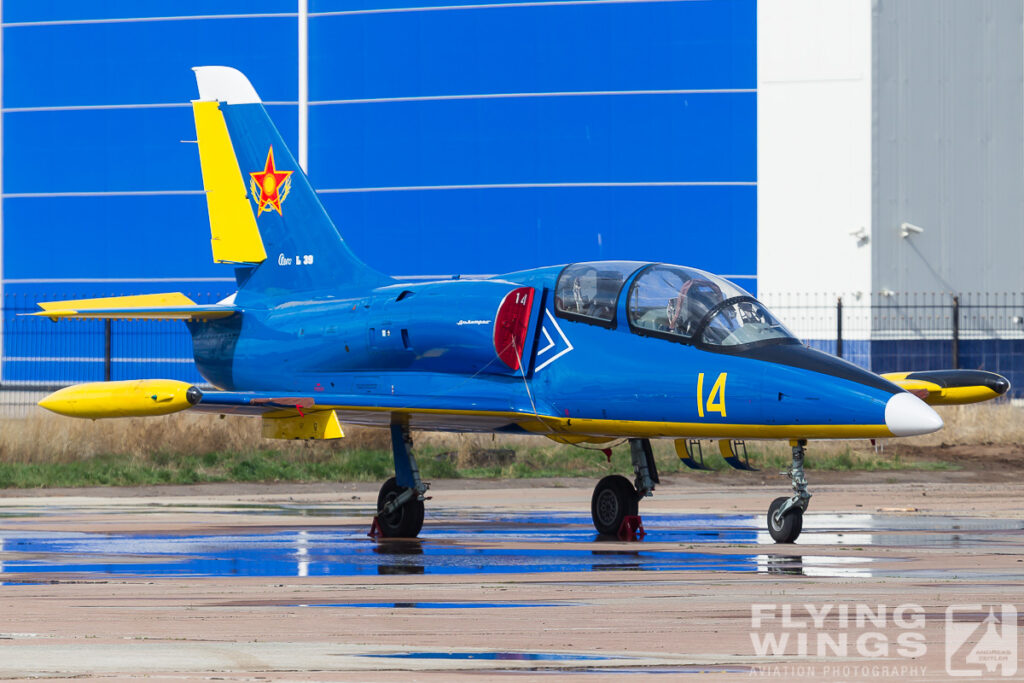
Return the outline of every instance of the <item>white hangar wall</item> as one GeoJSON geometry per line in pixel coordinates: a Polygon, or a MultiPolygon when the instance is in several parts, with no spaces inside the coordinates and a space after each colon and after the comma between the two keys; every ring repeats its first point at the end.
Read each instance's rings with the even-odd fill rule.
{"type": "Polygon", "coordinates": [[[871,135],[872,42],[871,3],[866,0],[760,0],[758,7],[758,259],[759,291],[766,294],[811,292],[866,293],[871,289],[871,248],[850,233],[871,231],[872,172],[871,135]]]}

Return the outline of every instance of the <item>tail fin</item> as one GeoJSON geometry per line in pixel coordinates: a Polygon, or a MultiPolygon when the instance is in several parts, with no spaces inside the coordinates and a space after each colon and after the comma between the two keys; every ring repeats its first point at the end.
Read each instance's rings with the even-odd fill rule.
{"type": "Polygon", "coordinates": [[[379,286],[392,280],[364,264],[348,249],[303,172],[281,138],[249,80],[240,72],[227,66],[194,67],[201,98],[193,103],[204,183],[210,217],[214,260],[220,262],[259,264],[239,283],[238,304],[264,299],[279,299],[295,293],[379,286]]]}

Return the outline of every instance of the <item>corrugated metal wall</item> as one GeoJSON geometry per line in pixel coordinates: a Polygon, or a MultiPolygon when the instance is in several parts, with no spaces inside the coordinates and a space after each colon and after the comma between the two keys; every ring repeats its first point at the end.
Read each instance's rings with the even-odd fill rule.
{"type": "MultiPolygon", "coordinates": [[[[738,275],[755,275],[755,2],[538,2],[455,7],[383,10],[375,3],[312,1],[309,8],[310,174],[343,233],[363,259],[395,274],[472,272],[493,273],[550,263],[604,257],[679,261],[738,275]]],[[[205,3],[7,3],[4,8],[4,279],[231,276],[211,264],[195,146],[178,142],[195,138],[187,102],[196,92],[189,66],[226,63],[246,71],[265,101],[287,140],[296,140],[296,4],[266,1],[217,3],[218,18],[194,16],[211,11],[205,3]],[[39,259],[41,229],[50,245],[39,259]],[[125,20],[151,13],[153,21],[125,20]]]]}
{"type": "MultiPolygon", "coordinates": [[[[309,0],[309,173],[342,232],[361,258],[390,274],[495,273],[553,263],[600,258],[648,259],[691,264],[731,275],[756,276],[756,6],[754,0],[639,2],[596,0],[510,2],[309,0]]],[[[190,66],[208,64],[233,65],[248,74],[293,149],[298,136],[298,4],[293,0],[156,1],[3,3],[3,196],[4,380],[29,381],[25,363],[58,356],[58,349],[13,351],[11,335],[44,322],[10,317],[37,299],[180,290],[214,298],[234,289],[231,268],[212,265],[204,197],[195,144],[189,100],[197,95],[190,66]]],[[[114,379],[148,372],[142,364],[116,365],[114,379]]],[[[96,359],[86,354],[80,378],[95,379],[96,359]]],[[[103,349],[93,330],[87,346],[103,349]]],[[[170,325],[167,334],[185,334],[181,325],[170,325]]]]}
{"type": "Polygon", "coordinates": [[[754,2],[679,3],[509,5],[485,10],[354,14],[313,12],[310,26],[311,176],[356,252],[393,273],[501,272],[538,265],[596,258],[646,259],[692,263],[730,274],[755,275],[756,85],[754,2]]]}
{"type": "Polygon", "coordinates": [[[874,68],[873,289],[877,291],[1018,292],[1024,290],[1024,139],[1024,4],[1018,0],[963,1],[959,0],[876,0],[874,12],[874,68]],[[925,230],[902,239],[898,228],[906,221],[925,230]]]}

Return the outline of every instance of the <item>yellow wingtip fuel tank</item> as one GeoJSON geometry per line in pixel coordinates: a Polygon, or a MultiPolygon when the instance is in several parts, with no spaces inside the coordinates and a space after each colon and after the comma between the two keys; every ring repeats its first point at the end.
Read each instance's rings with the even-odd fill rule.
{"type": "Polygon", "coordinates": [[[55,413],[71,417],[95,419],[102,418],[164,415],[187,409],[199,402],[203,394],[190,383],[173,380],[148,379],[78,384],[61,389],[43,398],[38,405],[55,413]]]}

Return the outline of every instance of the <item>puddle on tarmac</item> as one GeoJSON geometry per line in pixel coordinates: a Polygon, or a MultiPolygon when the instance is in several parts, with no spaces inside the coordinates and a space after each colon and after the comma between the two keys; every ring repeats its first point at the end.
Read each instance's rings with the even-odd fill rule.
{"type": "MultiPolygon", "coordinates": [[[[538,603],[516,602],[382,602],[372,603],[352,602],[348,603],[318,603],[283,605],[294,607],[337,607],[360,608],[397,609],[465,609],[488,608],[544,608],[583,604],[581,603],[538,603]]],[[[237,602],[231,606],[239,606],[237,602]]]]}
{"type": "Polygon", "coordinates": [[[558,675],[573,674],[612,674],[616,675],[633,674],[649,675],[654,674],[719,674],[726,673],[751,675],[754,667],[716,666],[656,666],[634,667],[613,667],[605,665],[603,666],[581,667],[551,667],[547,668],[533,667],[514,669],[488,669],[488,673],[501,674],[522,674],[533,675],[554,674],[558,675]]]}
{"type": "MultiPolygon", "coordinates": [[[[421,539],[374,542],[365,536],[365,528],[351,525],[276,530],[272,532],[198,535],[0,531],[0,574],[19,574],[17,582],[32,582],[33,573],[42,581],[56,581],[82,575],[122,576],[256,576],[281,577],[428,574],[490,574],[626,570],[751,572],[830,577],[893,576],[892,565],[883,573],[875,569],[876,558],[820,555],[820,545],[864,547],[895,546],[979,547],[986,544],[1019,545],[1024,539],[1024,522],[1016,520],[861,514],[808,514],[800,541],[784,549],[798,552],[801,545],[818,545],[818,554],[793,555],[767,552],[770,542],[760,515],[649,515],[643,519],[649,535],[644,543],[604,542],[590,550],[584,546],[599,540],[588,516],[562,513],[496,514],[475,511],[451,513],[442,510],[430,515],[421,539]],[[700,551],[701,543],[749,546],[749,552],[738,554],[700,551]]],[[[453,609],[468,605],[427,606],[417,603],[418,608],[453,609]]]]}
{"type": "Polygon", "coordinates": [[[489,660],[570,662],[620,660],[624,657],[615,656],[549,653],[497,652],[403,652],[399,653],[385,653],[363,654],[357,656],[371,658],[406,659],[445,660],[489,660]]]}
{"type": "MultiPolygon", "coordinates": [[[[624,662],[635,658],[621,656],[581,654],[505,652],[403,652],[390,654],[383,653],[365,654],[358,656],[377,659],[471,661],[511,661],[548,663],[624,662]]],[[[702,666],[658,666],[614,666],[607,664],[598,664],[593,666],[575,667],[529,667],[510,669],[487,670],[491,673],[521,674],[695,674],[728,673],[749,674],[752,667],[722,665],[702,666]]]]}
{"type": "Polygon", "coordinates": [[[757,558],[752,555],[722,555],[698,552],[644,551],[638,543],[619,549],[584,550],[563,548],[555,541],[542,548],[493,548],[433,539],[376,542],[355,531],[308,529],[255,534],[186,536],[67,533],[15,533],[2,538],[1,573],[95,573],[118,576],[172,575],[181,576],[346,576],[374,574],[490,574],[618,570],[688,570],[757,571],[757,558]]]}
{"type": "MultiPolygon", "coordinates": [[[[904,547],[908,545],[937,547],[964,547],[998,543],[1024,545],[1024,520],[965,518],[909,514],[904,516],[861,513],[831,514],[810,513],[805,517],[803,532],[797,544],[904,547]]],[[[457,525],[459,538],[494,541],[527,541],[536,540],[586,543],[595,540],[595,533],[589,515],[561,513],[541,514],[474,515],[463,513],[457,525]]],[[[766,530],[764,515],[730,515],[724,514],[668,515],[643,515],[644,526],[648,534],[647,541],[674,543],[775,544],[766,530]]],[[[445,524],[425,531],[429,537],[454,538],[445,524]]],[[[444,515],[430,518],[448,521],[444,515]]]]}

